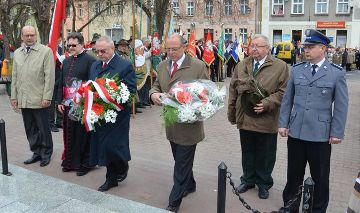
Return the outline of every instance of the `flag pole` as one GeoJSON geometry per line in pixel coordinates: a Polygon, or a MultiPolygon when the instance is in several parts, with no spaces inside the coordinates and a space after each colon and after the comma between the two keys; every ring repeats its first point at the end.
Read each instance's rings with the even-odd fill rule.
{"type": "MultiPolygon", "coordinates": [[[[221,75],[223,71],[223,61],[221,60],[219,60],[218,73],[218,81],[222,80],[221,79],[221,75]]],[[[218,40],[222,39],[222,35],[223,27],[224,23],[221,23],[220,39],[218,40]]],[[[217,57],[219,57],[218,54],[217,57]]],[[[218,50],[219,52],[219,47],[218,50]]]]}
{"type": "MultiPolygon", "coordinates": [[[[152,40],[153,42],[154,30],[154,25],[153,27],[155,17],[154,8],[154,2],[152,2],[151,5],[151,16],[152,14],[150,21],[150,32],[152,36],[151,41],[151,43],[153,43],[152,40]]],[[[150,84],[152,89],[153,83],[153,78],[150,70],[150,84]]],[[[151,68],[152,71],[154,69],[152,65],[151,68]]],[[[153,57],[152,55],[151,57],[153,57]]]]}
{"type": "MultiPolygon", "coordinates": [[[[133,18],[132,16],[133,20],[132,19],[133,23],[132,24],[133,26],[131,34],[132,32],[132,40],[130,45],[131,45],[133,49],[132,49],[130,54],[133,55],[133,53],[135,46],[135,29],[136,25],[135,21],[136,23],[135,14],[135,4],[134,0],[132,0],[132,10],[133,18]]],[[[132,117],[135,118],[136,108],[136,101],[137,91],[136,94],[133,98],[132,107],[132,117]]],[[[135,65],[133,61],[133,65],[135,69],[135,65]]]]}

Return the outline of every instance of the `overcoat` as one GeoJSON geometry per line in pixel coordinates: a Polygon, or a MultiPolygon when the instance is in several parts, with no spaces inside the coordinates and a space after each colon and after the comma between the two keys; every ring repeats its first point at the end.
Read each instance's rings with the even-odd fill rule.
{"type": "Polygon", "coordinates": [[[345,73],[342,68],[325,60],[314,76],[311,73],[311,65],[307,62],[299,63],[293,67],[283,100],[281,105],[279,121],[279,127],[289,129],[289,134],[291,137],[307,141],[318,142],[328,142],[330,137],[344,138],[344,134],[348,108],[348,92],[345,77],[345,73]]]}
{"type": "MultiPolygon", "coordinates": [[[[95,132],[91,132],[90,141],[90,164],[93,165],[105,166],[114,161],[127,161],[131,160],[129,145],[130,112],[131,105],[126,104],[124,105],[124,110],[117,112],[116,123],[106,123],[104,122],[95,126],[95,132]]],[[[126,84],[131,93],[136,93],[136,78],[134,69],[130,62],[115,54],[115,55],[104,69],[102,67],[102,61],[96,61],[91,66],[89,79],[94,80],[107,74],[109,78],[117,74],[125,85],[126,84]]]]}
{"type": "MultiPolygon", "coordinates": [[[[158,67],[158,73],[157,78],[152,88],[149,93],[150,95],[156,92],[164,93],[168,92],[175,83],[179,81],[186,81],[200,79],[209,79],[208,71],[204,62],[186,55],[184,61],[178,69],[172,79],[170,76],[171,60],[167,59],[167,60],[161,62],[158,67]]],[[[178,144],[185,145],[193,145],[203,140],[205,136],[204,131],[203,122],[196,122],[192,123],[176,123],[166,128],[166,135],[168,140],[178,144]]]]}
{"type": "Polygon", "coordinates": [[[17,99],[19,108],[42,108],[41,103],[42,100],[52,100],[55,81],[55,70],[54,59],[52,51],[49,47],[36,43],[31,49],[29,53],[27,53],[25,46],[18,48],[14,53],[14,58],[12,74],[11,95],[11,99],[17,99]]]}

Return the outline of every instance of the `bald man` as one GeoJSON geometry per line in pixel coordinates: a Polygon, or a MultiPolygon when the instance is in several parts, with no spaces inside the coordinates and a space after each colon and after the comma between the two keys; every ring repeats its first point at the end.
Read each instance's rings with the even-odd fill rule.
{"type": "Polygon", "coordinates": [[[14,58],[12,75],[11,94],[11,104],[16,109],[21,109],[27,138],[30,145],[30,149],[33,153],[32,157],[24,162],[24,164],[31,164],[40,161],[40,167],[48,166],[53,150],[53,144],[48,117],[49,119],[49,108],[52,98],[55,79],[55,70],[54,59],[52,51],[49,47],[43,45],[37,42],[37,36],[35,28],[31,26],[24,26],[21,31],[22,46],[14,52],[14,58]]]}
{"type": "MultiPolygon", "coordinates": [[[[196,122],[194,123],[177,123],[166,128],[166,135],[170,143],[174,160],[175,160],[174,172],[173,176],[174,184],[169,197],[169,203],[167,210],[174,212],[177,212],[184,197],[191,193],[196,191],[196,182],[195,182],[192,169],[195,153],[197,143],[203,140],[205,135],[204,134],[203,122],[196,122]]],[[[185,54],[185,41],[179,34],[175,34],[166,39],[166,48],[168,59],[160,63],[158,67],[158,76],[150,92],[150,97],[153,104],[160,106],[161,102],[160,97],[169,91],[169,90],[177,81],[185,81],[201,79],[209,79],[208,73],[205,64],[201,61],[185,54]]]]}

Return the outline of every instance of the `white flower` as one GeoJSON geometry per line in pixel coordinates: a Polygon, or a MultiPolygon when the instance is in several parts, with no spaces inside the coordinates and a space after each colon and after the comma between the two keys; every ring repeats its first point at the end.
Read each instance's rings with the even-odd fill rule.
{"type": "Polygon", "coordinates": [[[195,121],[196,121],[196,117],[195,110],[189,105],[182,105],[178,110],[178,117],[181,123],[185,122],[187,123],[191,123],[195,121]]]}
{"type": "Polygon", "coordinates": [[[211,103],[207,103],[209,104],[206,104],[202,106],[198,109],[200,113],[200,115],[204,118],[202,119],[207,119],[214,115],[216,111],[216,109],[211,103]]]}
{"type": "Polygon", "coordinates": [[[98,122],[99,116],[93,111],[91,111],[90,114],[90,123],[94,124],[94,123],[98,122]]]}
{"type": "Polygon", "coordinates": [[[200,83],[196,82],[189,84],[191,85],[188,89],[189,91],[195,94],[199,94],[204,90],[204,86],[200,83]]]}
{"type": "Polygon", "coordinates": [[[106,111],[104,116],[106,123],[110,123],[108,122],[115,123],[116,121],[117,113],[113,110],[109,109],[111,110],[108,110],[106,111]]]}

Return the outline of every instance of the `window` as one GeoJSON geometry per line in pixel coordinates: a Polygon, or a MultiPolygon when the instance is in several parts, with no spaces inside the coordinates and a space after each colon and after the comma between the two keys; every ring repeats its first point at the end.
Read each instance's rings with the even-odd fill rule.
{"type": "Polygon", "coordinates": [[[100,3],[95,3],[95,14],[99,14],[101,9],[100,7],[100,3]]]}
{"type": "Polygon", "coordinates": [[[106,13],[107,15],[111,15],[112,13],[112,7],[110,6],[112,6],[111,2],[107,2],[106,5],[107,10],[106,13]]]}
{"type": "Polygon", "coordinates": [[[337,6],[336,13],[348,13],[350,12],[349,8],[350,10],[349,5],[349,0],[337,0],[337,6]]]}
{"type": "Polygon", "coordinates": [[[194,2],[193,1],[189,1],[188,3],[187,1],[187,15],[189,16],[193,16],[194,14],[194,2]]]}
{"type": "Polygon", "coordinates": [[[224,32],[225,38],[225,40],[230,40],[231,42],[232,38],[232,29],[230,28],[225,28],[224,32]]]}
{"type": "Polygon", "coordinates": [[[328,12],[328,0],[316,0],[315,5],[315,13],[318,14],[327,14],[328,12]]]}
{"type": "Polygon", "coordinates": [[[117,14],[119,15],[123,15],[124,11],[124,6],[122,1],[118,1],[117,4],[118,4],[117,7],[117,14]]]}
{"type": "Polygon", "coordinates": [[[205,3],[205,16],[212,16],[213,14],[213,0],[207,0],[205,3]]]}
{"type": "Polygon", "coordinates": [[[249,5],[249,0],[240,0],[240,13],[243,14],[248,14],[247,9],[249,8],[248,3],[249,5]]]}
{"type": "Polygon", "coordinates": [[[273,43],[275,44],[282,41],[282,30],[273,30],[273,43]]]}
{"type": "Polygon", "coordinates": [[[273,0],[272,9],[272,15],[284,15],[284,9],[283,11],[284,5],[284,0],[273,0]]]}
{"type": "Polygon", "coordinates": [[[210,33],[212,41],[214,38],[213,33],[214,35],[214,30],[212,29],[204,29],[204,39],[206,42],[207,35],[209,31],[210,33]]]}
{"type": "Polygon", "coordinates": [[[232,15],[232,0],[224,0],[224,14],[228,16],[232,15]]]}
{"type": "Polygon", "coordinates": [[[173,3],[173,10],[174,16],[178,16],[180,11],[179,10],[179,1],[178,0],[174,0],[173,3]]]}
{"type": "Polygon", "coordinates": [[[119,41],[122,37],[123,39],[123,29],[119,28],[114,28],[110,29],[105,29],[105,35],[109,36],[113,41],[119,41]]]}
{"type": "Polygon", "coordinates": [[[303,14],[304,12],[304,0],[292,0],[292,14],[303,14]]]}
{"type": "Polygon", "coordinates": [[[81,17],[79,18],[83,17],[83,11],[82,4],[78,4],[78,17],[81,17]]]}
{"type": "Polygon", "coordinates": [[[247,28],[240,28],[239,33],[240,31],[240,36],[244,44],[247,43],[247,39],[248,37],[247,32],[247,28]]]}

